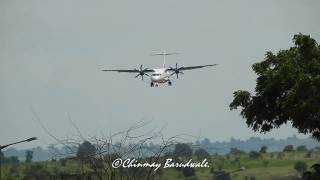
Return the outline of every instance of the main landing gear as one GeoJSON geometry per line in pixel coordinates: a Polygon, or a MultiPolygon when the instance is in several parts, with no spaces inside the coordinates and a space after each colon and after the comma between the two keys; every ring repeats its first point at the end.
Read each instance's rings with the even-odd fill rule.
{"type": "MultiPolygon", "coordinates": [[[[157,83],[151,82],[150,85],[152,87],[158,87],[158,83],[156,82],[157,83]]],[[[170,81],[168,81],[168,86],[172,86],[172,82],[170,81]]]]}
{"type": "Polygon", "coordinates": [[[155,83],[151,82],[150,86],[153,87],[158,87],[158,83],[155,83]]]}

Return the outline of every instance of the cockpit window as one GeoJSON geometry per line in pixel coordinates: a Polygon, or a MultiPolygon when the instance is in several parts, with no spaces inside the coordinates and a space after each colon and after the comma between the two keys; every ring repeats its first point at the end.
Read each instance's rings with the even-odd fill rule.
{"type": "Polygon", "coordinates": [[[160,76],[162,74],[152,74],[152,76],[160,76]]]}

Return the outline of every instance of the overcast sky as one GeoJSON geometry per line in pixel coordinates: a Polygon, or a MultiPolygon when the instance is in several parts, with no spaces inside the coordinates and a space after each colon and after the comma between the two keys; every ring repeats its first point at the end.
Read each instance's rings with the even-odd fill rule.
{"type": "Polygon", "coordinates": [[[40,140],[29,145],[20,145],[16,148],[40,145],[44,146],[56,142],[46,134],[32,113],[31,108],[37,113],[45,127],[55,135],[60,138],[76,134],[75,128],[68,119],[68,114],[84,135],[89,136],[114,133],[127,128],[132,124],[142,120],[151,122],[147,129],[165,127],[164,131],[167,136],[184,133],[197,136],[208,137],[212,140],[227,140],[231,137],[245,139],[253,136],[283,138],[298,133],[288,125],[264,135],[248,129],[238,111],[230,111],[228,105],[232,100],[234,91],[239,89],[254,90],[256,75],[252,72],[251,65],[262,60],[266,51],[277,51],[292,46],[292,38],[295,33],[309,34],[319,42],[320,38],[319,32],[320,1],[278,0],[269,1],[157,0],[98,1],[62,0],[0,0],[0,145],[36,135],[40,140]],[[178,81],[173,77],[173,87],[159,88],[149,88],[150,79],[143,81],[134,78],[135,74],[123,74],[100,71],[106,68],[135,68],[142,64],[146,67],[152,68],[161,66],[162,62],[161,57],[149,56],[153,52],[165,50],[172,52],[178,52],[182,54],[168,57],[167,64],[174,65],[177,61],[181,66],[217,63],[221,65],[215,67],[185,72],[178,81]]]}

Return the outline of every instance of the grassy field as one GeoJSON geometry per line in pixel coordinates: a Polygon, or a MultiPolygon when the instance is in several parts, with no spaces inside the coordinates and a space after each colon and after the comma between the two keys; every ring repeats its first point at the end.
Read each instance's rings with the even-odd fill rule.
{"type": "MultiPolygon", "coordinates": [[[[209,169],[196,169],[196,175],[197,179],[206,180],[212,180],[213,178],[212,172],[211,168],[216,171],[220,168],[226,172],[230,172],[241,167],[245,167],[245,170],[236,172],[231,174],[231,179],[238,180],[243,180],[250,177],[254,177],[259,180],[284,179],[290,177],[297,176],[298,172],[294,169],[294,165],[297,161],[301,161],[306,162],[307,166],[309,167],[313,164],[320,162],[320,153],[313,153],[311,157],[307,157],[307,153],[299,152],[294,152],[290,153],[267,153],[258,158],[251,158],[246,154],[239,155],[219,156],[218,157],[214,156],[211,157],[211,164],[209,169]]],[[[171,169],[164,173],[163,179],[172,180],[183,180],[185,179],[181,173],[173,169],[171,169]]]]}
{"type": "MultiPolygon", "coordinates": [[[[320,162],[320,152],[312,152],[311,155],[306,152],[293,152],[289,153],[277,152],[266,153],[254,158],[250,157],[248,153],[233,155],[214,155],[209,157],[210,168],[195,168],[195,177],[189,178],[185,178],[181,170],[177,170],[176,168],[160,169],[161,173],[156,179],[167,180],[183,180],[188,179],[211,180],[213,179],[214,173],[218,171],[231,172],[240,168],[244,168],[244,170],[235,172],[230,174],[231,179],[238,180],[244,180],[253,177],[260,180],[281,179],[292,179],[293,176],[297,176],[298,172],[294,168],[294,164],[299,161],[302,161],[306,163],[308,168],[313,164],[320,162]]],[[[89,165],[80,166],[78,161],[74,160],[69,160],[63,166],[60,161],[48,161],[36,163],[27,163],[21,162],[17,164],[3,164],[2,169],[2,177],[7,180],[14,179],[22,179],[28,174],[32,174],[34,170],[35,175],[39,170],[43,173],[54,175],[63,174],[79,174],[85,172],[93,172],[89,165]]],[[[196,156],[192,158],[196,160],[196,156]]]]}

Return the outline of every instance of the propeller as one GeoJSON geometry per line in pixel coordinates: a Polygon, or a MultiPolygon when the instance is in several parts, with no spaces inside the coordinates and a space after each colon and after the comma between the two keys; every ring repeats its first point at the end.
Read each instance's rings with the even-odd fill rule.
{"type": "Polygon", "coordinates": [[[144,78],[144,75],[149,76],[149,75],[144,72],[149,69],[147,68],[143,69],[143,67],[141,64],[139,69],[134,69],[140,72],[137,73],[139,74],[134,77],[136,78],[140,76],[141,76],[141,80],[145,79],[144,78]]]}
{"type": "Polygon", "coordinates": [[[170,67],[173,71],[174,72],[170,75],[172,75],[176,74],[177,80],[179,78],[179,74],[184,74],[181,70],[180,72],[180,68],[178,68],[178,63],[176,63],[175,68],[170,67]]]}

